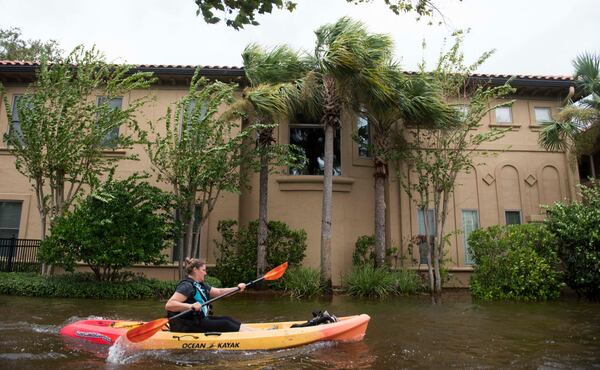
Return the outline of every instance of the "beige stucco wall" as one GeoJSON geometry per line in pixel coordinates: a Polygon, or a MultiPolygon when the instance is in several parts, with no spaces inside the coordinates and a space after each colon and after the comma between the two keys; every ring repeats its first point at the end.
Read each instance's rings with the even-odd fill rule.
{"type": "MultiPolygon", "coordinates": [[[[481,227],[504,223],[504,210],[521,210],[523,222],[535,221],[544,218],[540,205],[574,197],[574,185],[577,178],[576,169],[569,166],[565,152],[545,152],[537,143],[539,128],[534,121],[533,107],[551,107],[555,112],[561,103],[558,99],[518,98],[514,104],[512,130],[501,140],[487,144],[478,151],[476,163],[483,163],[468,174],[461,174],[452,201],[447,230],[462,229],[461,209],[478,209],[481,227]]],[[[374,205],[373,182],[373,169],[370,158],[359,158],[356,143],[351,139],[355,120],[351,115],[344,115],[341,136],[341,152],[342,176],[334,177],[332,255],[334,284],[339,284],[342,274],[350,269],[354,244],[359,235],[372,234],[374,229],[373,209],[374,205]]],[[[269,176],[269,218],[285,222],[294,228],[303,228],[308,233],[308,247],[304,264],[317,268],[320,260],[320,242],[322,190],[322,176],[288,176],[283,168],[282,173],[269,176]]],[[[219,238],[216,228],[218,221],[227,218],[238,219],[242,225],[258,217],[258,173],[251,180],[252,189],[244,189],[240,195],[224,194],[202,229],[201,255],[211,263],[215,261],[213,240],[219,238]]],[[[23,200],[23,208],[19,238],[40,238],[40,225],[35,199],[27,180],[14,169],[14,159],[0,144],[0,200],[23,200]]],[[[386,191],[388,234],[389,245],[402,247],[406,257],[406,241],[418,232],[415,206],[401,189],[392,169],[386,191]]],[[[156,98],[139,113],[138,120],[143,127],[150,121],[157,123],[165,113],[167,106],[186,93],[185,87],[156,86],[150,92],[156,98]]],[[[463,236],[455,233],[447,250],[448,266],[455,277],[453,286],[465,286],[470,268],[464,264],[463,236]]],[[[118,175],[125,177],[137,171],[150,171],[150,163],[142,147],[138,146],[126,154],[137,153],[141,161],[125,161],[120,164],[118,175]]],[[[278,142],[287,143],[289,139],[289,126],[283,123],[276,132],[278,142]]],[[[493,110],[482,120],[480,130],[487,130],[496,124],[493,110]]],[[[4,104],[0,108],[0,133],[6,132],[8,127],[4,104]]],[[[123,104],[148,93],[147,91],[135,91],[123,98],[123,104]]],[[[10,102],[13,95],[23,93],[23,87],[9,86],[7,91],[10,102]]],[[[163,277],[176,275],[161,268],[159,274],[157,269],[147,270],[149,274],[163,277]]],[[[166,184],[156,184],[166,190],[170,190],[166,184]]],[[[404,263],[411,264],[408,258],[404,263]]]]}

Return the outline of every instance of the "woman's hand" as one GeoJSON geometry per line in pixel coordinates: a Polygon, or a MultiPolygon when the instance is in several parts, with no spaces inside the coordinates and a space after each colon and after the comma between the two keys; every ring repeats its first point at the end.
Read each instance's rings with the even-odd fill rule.
{"type": "Polygon", "coordinates": [[[244,283],[240,283],[239,282],[238,287],[240,290],[240,291],[244,291],[246,287],[246,284],[244,283]]]}

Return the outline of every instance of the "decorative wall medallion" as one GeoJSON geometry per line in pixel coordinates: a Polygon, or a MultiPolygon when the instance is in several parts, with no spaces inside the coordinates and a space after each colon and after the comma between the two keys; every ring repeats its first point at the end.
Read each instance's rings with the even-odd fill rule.
{"type": "Polygon", "coordinates": [[[534,176],[530,174],[525,180],[526,183],[530,186],[534,186],[536,184],[537,180],[534,176]]]}
{"type": "Polygon", "coordinates": [[[491,185],[495,180],[495,178],[489,173],[483,177],[483,181],[488,185],[491,185]]]}

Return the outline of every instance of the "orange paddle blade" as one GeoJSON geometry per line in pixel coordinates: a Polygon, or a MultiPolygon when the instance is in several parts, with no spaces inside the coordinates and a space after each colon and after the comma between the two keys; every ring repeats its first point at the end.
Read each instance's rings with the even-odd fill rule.
{"type": "Polygon", "coordinates": [[[264,277],[265,280],[275,280],[280,278],[285,272],[288,266],[288,262],[284,262],[286,263],[281,264],[265,274],[264,277]]]}
{"type": "Polygon", "coordinates": [[[126,336],[128,340],[135,343],[140,342],[149,338],[157,332],[168,322],[168,318],[162,318],[147,323],[135,328],[131,329],[127,331],[126,336]]]}

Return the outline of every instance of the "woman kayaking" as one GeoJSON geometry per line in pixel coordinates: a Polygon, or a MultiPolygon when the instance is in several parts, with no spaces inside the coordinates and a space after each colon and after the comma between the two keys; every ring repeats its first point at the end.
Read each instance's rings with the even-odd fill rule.
{"type": "Polygon", "coordinates": [[[188,257],[185,261],[185,265],[187,277],[179,282],[175,292],[167,302],[165,306],[169,318],[176,315],[180,312],[192,309],[192,311],[179,317],[170,320],[170,330],[174,332],[229,332],[246,331],[248,329],[238,321],[230,317],[224,316],[209,316],[209,306],[201,304],[212,298],[226,294],[238,288],[243,292],[247,285],[243,283],[238,284],[237,288],[214,288],[205,283],[204,279],[207,273],[205,262],[197,259],[192,259],[188,257]]]}

